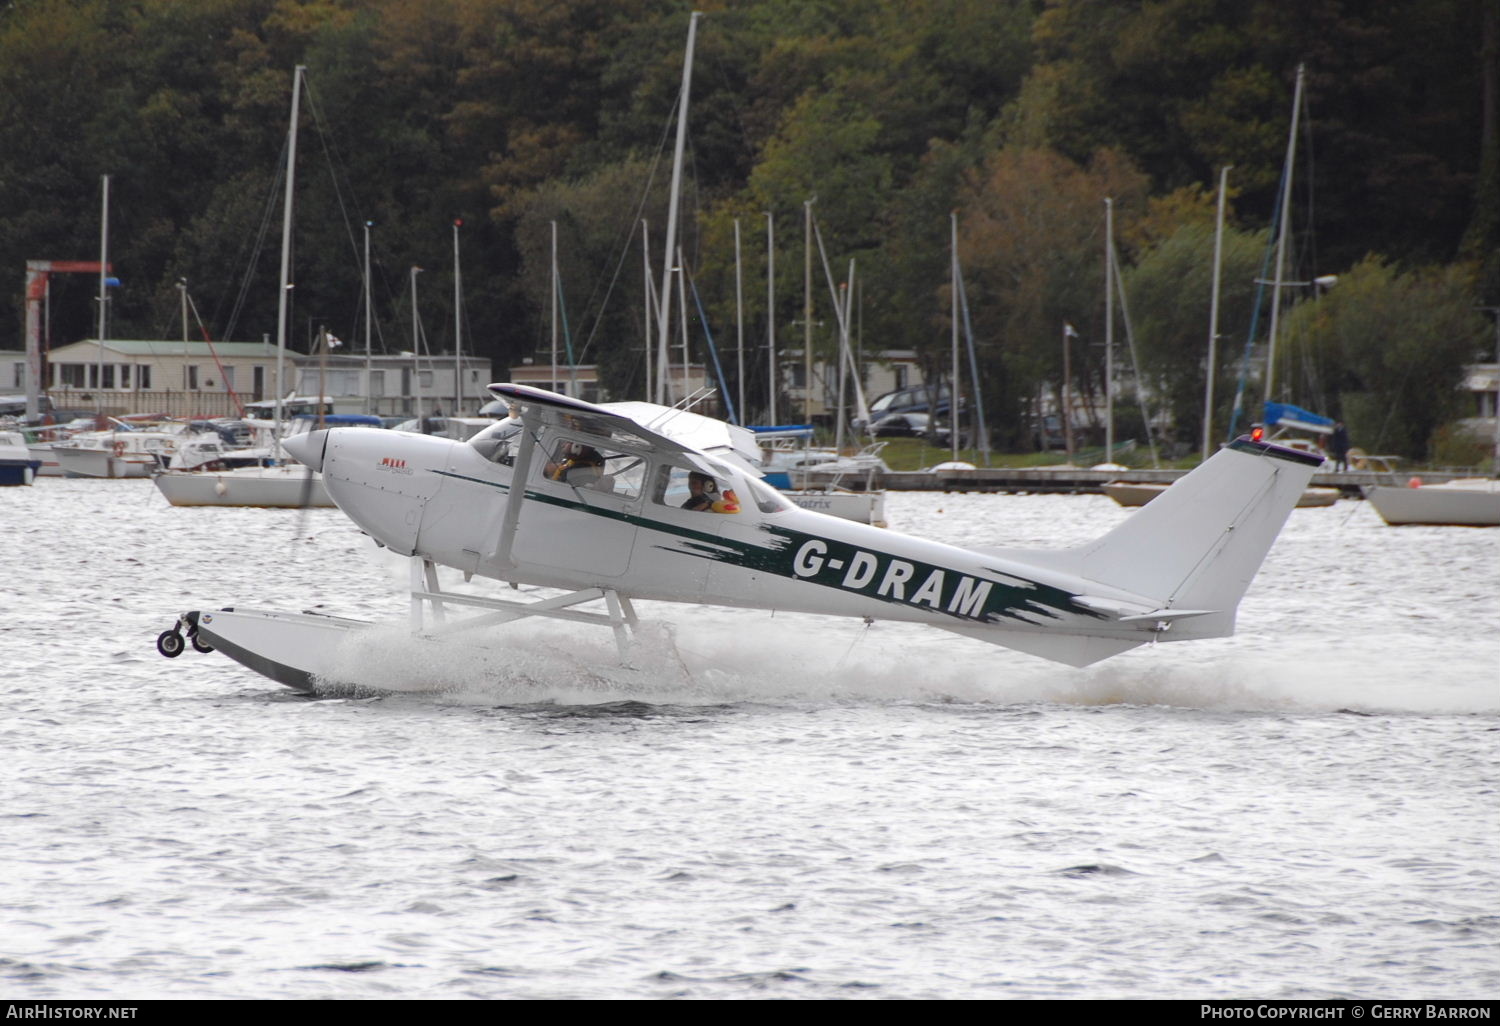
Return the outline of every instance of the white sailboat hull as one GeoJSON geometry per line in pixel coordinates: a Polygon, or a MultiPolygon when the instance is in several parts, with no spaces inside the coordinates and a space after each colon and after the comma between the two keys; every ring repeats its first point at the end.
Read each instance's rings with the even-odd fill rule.
{"type": "Polygon", "coordinates": [[[31,457],[39,461],[40,465],[36,476],[63,477],[64,473],[53,451],[51,443],[41,443],[28,446],[31,457]]]}
{"type": "Polygon", "coordinates": [[[819,491],[815,490],[799,491],[793,490],[780,493],[799,508],[827,514],[855,522],[882,527],[888,526],[885,516],[885,493],[882,489],[861,492],[841,490],[819,491]]]}
{"type": "Polygon", "coordinates": [[[1417,487],[1375,486],[1366,490],[1366,498],[1388,525],[1500,526],[1500,482],[1477,479],[1417,487]]]}
{"type": "Polygon", "coordinates": [[[51,451],[63,476],[117,479],[124,478],[145,478],[160,465],[157,458],[149,453],[128,450],[118,454],[113,449],[76,447],[56,447],[51,451]]]}
{"type": "MultiPolygon", "coordinates": [[[[1102,485],[1102,491],[1124,507],[1142,507],[1169,488],[1168,484],[1118,481],[1102,485]]],[[[1340,494],[1337,488],[1307,487],[1296,503],[1297,508],[1314,508],[1334,505],[1340,494]]]]}
{"type": "Polygon", "coordinates": [[[250,467],[220,472],[168,472],[155,476],[155,484],[171,505],[178,506],[262,507],[269,508],[332,508],[334,503],[327,493],[320,475],[299,465],[278,467],[250,467]]]}

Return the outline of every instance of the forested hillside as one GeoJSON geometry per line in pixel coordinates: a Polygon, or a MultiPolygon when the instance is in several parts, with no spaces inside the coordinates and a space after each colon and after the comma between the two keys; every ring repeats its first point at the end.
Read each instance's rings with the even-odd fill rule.
{"type": "MultiPolygon", "coordinates": [[[[775,219],[777,323],[784,345],[802,345],[803,205],[809,198],[837,274],[856,260],[862,347],[918,349],[940,374],[949,349],[949,214],[956,211],[966,286],[997,443],[1027,445],[1026,401],[1061,381],[1060,325],[1077,326],[1082,387],[1097,388],[1104,326],[1104,198],[1110,197],[1134,337],[1151,394],[1169,401],[1179,438],[1195,440],[1200,426],[1216,189],[1221,166],[1232,165],[1221,321],[1221,418],[1232,400],[1276,203],[1299,63],[1307,67],[1287,280],[1339,275],[1332,290],[1301,289],[1286,319],[1286,397],[1344,417],[1368,445],[1426,456],[1442,424],[1462,412],[1454,389],[1462,362],[1493,354],[1493,325],[1479,308],[1500,301],[1500,155],[1496,149],[1496,11],[1486,0],[1377,4],[1340,0],[745,0],[705,2],[698,34],[683,203],[685,259],[720,345],[734,337],[734,223],[741,225],[747,339],[764,344],[767,212],[775,219]]],[[[570,334],[581,360],[602,364],[617,397],[638,395],[644,328],[640,219],[649,221],[654,260],[664,232],[670,139],[691,5],[659,0],[12,0],[0,6],[0,266],[9,267],[0,349],[22,346],[24,261],[97,257],[101,174],[111,177],[111,258],[122,283],[111,305],[115,337],[175,336],[182,279],[214,336],[254,340],[275,329],[281,174],[294,66],[308,66],[296,195],[294,343],[301,349],[318,323],[358,340],[362,227],[371,221],[378,345],[410,347],[410,268],[418,265],[418,315],[433,348],[451,345],[453,222],[460,218],[466,336],[501,368],[548,344],[550,222],[555,221],[570,334]]],[[[93,335],[93,282],[55,280],[53,343],[93,335]]],[[[818,346],[831,344],[833,318],[818,280],[818,346]]],[[[752,395],[764,394],[764,371],[753,360],[752,395]]]]}

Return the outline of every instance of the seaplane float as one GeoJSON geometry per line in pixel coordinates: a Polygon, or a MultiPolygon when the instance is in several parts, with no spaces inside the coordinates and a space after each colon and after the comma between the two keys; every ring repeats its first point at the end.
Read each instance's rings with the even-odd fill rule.
{"type": "MultiPolygon", "coordinates": [[[[465,441],[398,432],[333,427],[286,440],[285,448],[317,473],[336,504],[374,543],[410,559],[410,644],[442,646],[461,632],[493,632],[500,625],[538,617],[609,627],[627,666],[639,627],[636,600],[753,608],[925,624],[1079,668],[1146,644],[1232,635],[1238,604],[1316,468],[1319,457],[1247,437],[1229,444],[1131,517],[1091,543],[1054,551],[968,549],[801,509],[762,481],[753,433],[692,412],[641,402],[594,404],[519,384],[493,384],[489,391],[512,406],[513,415],[465,441]],[[477,577],[562,592],[529,602],[439,586],[438,566],[460,571],[466,587],[477,577]]],[[[282,684],[304,691],[360,689],[361,681],[340,679],[340,660],[375,624],[323,614],[280,612],[236,607],[187,611],[156,642],[163,655],[215,650],[282,684]]]]}

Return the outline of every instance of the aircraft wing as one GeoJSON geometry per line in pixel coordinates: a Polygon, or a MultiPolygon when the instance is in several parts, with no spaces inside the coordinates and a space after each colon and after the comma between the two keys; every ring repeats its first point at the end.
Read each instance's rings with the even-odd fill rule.
{"type": "Polygon", "coordinates": [[[647,403],[595,404],[531,386],[509,383],[499,383],[488,386],[491,393],[504,400],[521,404],[523,411],[533,413],[541,424],[574,427],[609,441],[628,443],[671,454],[704,473],[721,477],[728,473],[727,463],[758,478],[762,473],[738,447],[730,425],[696,414],[647,403]],[[711,448],[721,450],[713,453],[703,451],[711,448]]]}

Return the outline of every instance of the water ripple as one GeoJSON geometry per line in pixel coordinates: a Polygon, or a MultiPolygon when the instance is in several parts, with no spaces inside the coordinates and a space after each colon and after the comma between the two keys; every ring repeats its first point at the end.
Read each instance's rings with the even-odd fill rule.
{"type": "MultiPolygon", "coordinates": [[[[651,672],[616,673],[612,641],[542,624],[512,637],[500,676],[471,678],[478,658],[458,645],[422,666],[400,659],[397,629],[361,654],[372,671],[452,684],[432,695],[296,695],[216,656],[155,657],[153,638],[180,610],[240,602],[388,620],[402,616],[404,575],[331,511],[172,510],[145,483],[49,481],[0,494],[17,545],[7,546],[4,701],[6,888],[0,892],[1,978],[22,998],[634,998],[1481,997],[1500,989],[1493,951],[1500,932],[1493,742],[1500,725],[1500,635],[1452,626],[1500,621],[1500,596],[1475,570],[1500,564],[1500,533],[1385,530],[1363,507],[1297,512],[1241,609],[1239,636],[1192,646],[1160,645],[1078,672],[905,624],[854,625],[782,614],[640,605],[675,626],[657,637],[651,672]]],[[[902,527],[972,545],[1052,546],[1084,540],[1129,515],[1099,497],[891,496],[889,515],[902,527]]]]}

